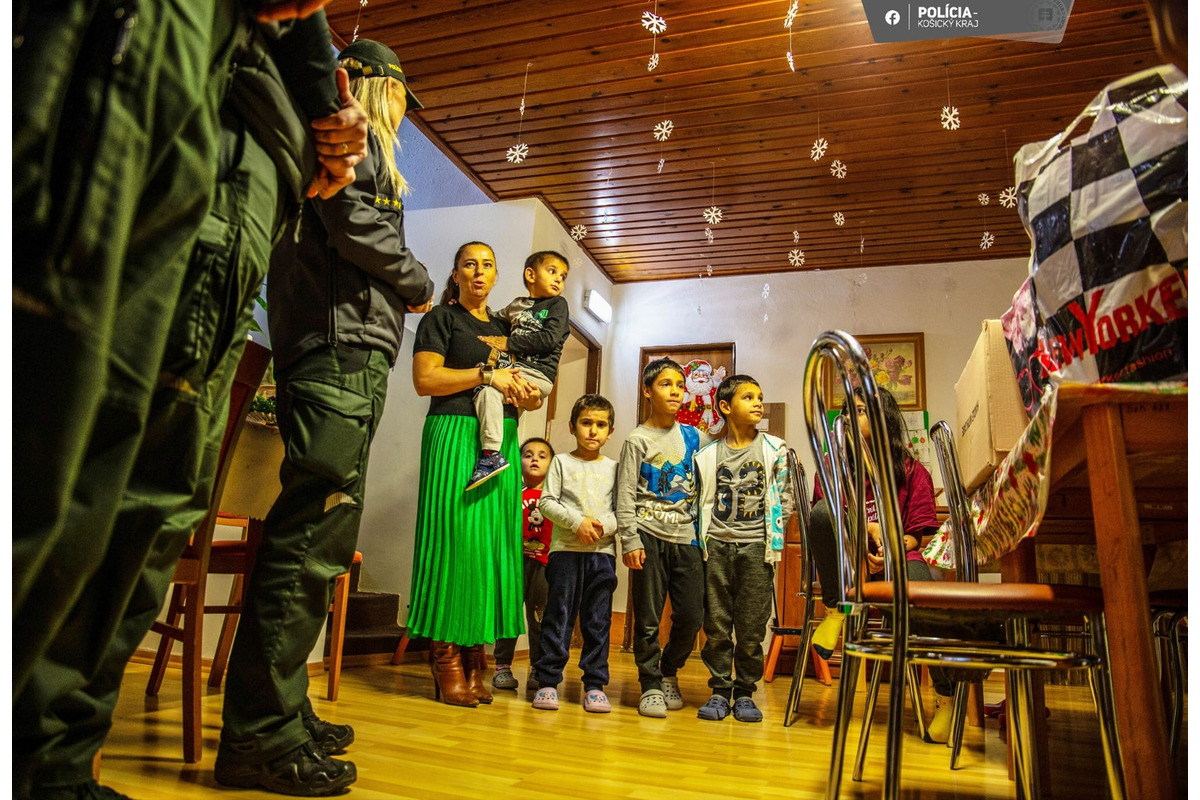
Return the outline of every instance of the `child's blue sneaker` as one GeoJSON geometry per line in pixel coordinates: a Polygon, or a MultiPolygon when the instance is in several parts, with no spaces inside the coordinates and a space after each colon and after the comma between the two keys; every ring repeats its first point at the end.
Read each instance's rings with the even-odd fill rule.
{"type": "Polygon", "coordinates": [[[741,697],[736,700],[733,707],[733,714],[735,719],[740,722],[755,723],[762,721],[763,717],[761,712],[750,697],[741,697]]]}
{"type": "Polygon", "coordinates": [[[729,700],[720,695],[714,695],[698,710],[697,715],[699,719],[714,721],[720,721],[727,717],[730,713],[730,705],[729,700]]]}
{"type": "Polygon", "coordinates": [[[485,451],[476,462],[473,472],[466,488],[467,491],[473,490],[495,476],[507,469],[510,465],[499,451],[485,451]]]}

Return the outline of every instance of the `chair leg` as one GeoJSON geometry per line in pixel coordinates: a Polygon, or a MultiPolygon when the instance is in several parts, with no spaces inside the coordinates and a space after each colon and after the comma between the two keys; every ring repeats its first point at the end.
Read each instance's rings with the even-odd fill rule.
{"type": "MultiPolygon", "coordinates": [[[[156,696],[160,690],[171,653],[173,649],[174,637],[164,633],[160,635],[159,644],[154,663],[147,683],[146,696],[156,696]]],[[[169,626],[177,627],[183,606],[183,585],[174,584],[164,623],[169,626]]]]}
{"type": "Polygon", "coordinates": [[[803,687],[815,624],[812,618],[812,614],[814,603],[808,599],[806,606],[802,636],[797,651],[784,719],[784,727],[790,727],[793,721],[793,717],[798,714],[803,687]]]}
{"type": "Polygon", "coordinates": [[[955,685],[954,706],[949,744],[951,748],[950,767],[952,771],[956,769],[961,750],[965,732],[967,707],[970,699],[970,692],[971,682],[961,681],[955,685]]]}
{"type": "Polygon", "coordinates": [[[897,635],[894,644],[890,681],[884,783],[882,797],[886,800],[900,800],[903,735],[903,719],[905,700],[905,686],[908,680],[907,643],[904,637],[897,635]]]}
{"type": "Polygon", "coordinates": [[[917,724],[917,731],[920,738],[924,741],[929,741],[927,724],[925,720],[921,684],[920,665],[911,665],[908,671],[908,685],[917,724]]]}
{"type": "MultiPolygon", "coordinates": [[[[406,628],[391,660],[391,664],[398,665],[402,663],[405,652],[410,641],[406,628]]],[[[632,616],[630,613],[629,617],[631,620],[632,616]]]]}
{"type": "MultiPolygon", "coordinates": [[[[1019,799],[1035,800],[1041,796],[1038,773],[1037,750],[1035,727],[1037,723],[1035,715],[1040,709],[1035,710],[1032,677],[1028,669],[1009,669],[1008,682],[1011,701],[1008,709],[1010,744],[1013,753],[1019,799]]],[[[1016,646],[1027,646],[1029,642],[1028,621],[1023,619],[1012,619],[1006,623],[1009,633],[1009,641],[1016,646]]]]}
{"type": "Polygon", "coordinates": [[[1106,627],[1103,615],[1089,615],[1087,628],[1090,635],[1093,653],[1099,657],[1099,665],[1088,671],[1089,683],[1099,718],[1102,749],[1104,754],[1110,793],[1113,800],[1124,800],[1124,781],[1115,715],[1106,627]]]}
{"type": "Polygon", "coordinates": [[[852,715],[855,691],[861,660],[844,651],[839,682],[838,707],[833,734],[830,770],[826,792],[826,800],[837,800],[840,790],[847,734],[852,715]]]}
{"type": "Polygon", "coordinates": [[[201,670],[203,620],[203,586],[194,584],[187,587],[184,609],[183,653],[183,707],[184,759],[187,764],[200,762],[202,749],[201,670]]]}
{"type": "Polygon", "coordinates": [[[863,722],[860,734],[852,780],[861,781],[862,777],[869,737],[882,676],[882,663],[874,662],[864,711],[863,722]]]}
{"type": "Polygon", "coordinates": [[[766,657],[764,665],[763,682],[770,683],[774,680],[778,660],[783,644],[783,636],[779,635],[773,635],[766,657]]]}
{"type": "Polygon", "coordinates": [[[1187,616],[1186,611],[1179,611],[1172,616],[1169,625],[1169,661],[1171,685],[1172,709],[1169,736],[1169,744],[1173,761],[1177,756],[1181,737],[1185,689],[1184,682],[1185,671],[1183,661],[1183,649],[1181,639],[1181,627],[1187,616]]]}
{"type": "MultiPolygon", "coordinates": [[[[214,654],[211,663],[208,684],[209,688],[220,689],[227,666],[230,652],[240,617],[240,612],[226,612],[222,625],[214,654]]],[[[232,607],[240,607],[243,602],[244,582],[245,576],[241,574],[236,574],[233,580],[228,603],[232,607]]]]}
{"type": "Polygon", "coordinates": [[[330,639],[329,673],[327,697],[328,701],[336,701],[338,697],[348,598],[349,593],[350,573],[343,573],[335,579],[333,597],[330,639]]]}

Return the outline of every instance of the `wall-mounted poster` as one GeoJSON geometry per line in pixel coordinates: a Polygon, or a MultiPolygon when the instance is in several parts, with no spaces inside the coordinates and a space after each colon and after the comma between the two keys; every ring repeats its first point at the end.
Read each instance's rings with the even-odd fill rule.
{"type": "MultiPolygon", "coordinates": [[[[718,386],[723,379],[736,373],[735,364],[734,344],[730,342],[704,345],[685,345],[641,348],[640,371],[653,360],[668,357],[682,365],[685,382],[685,394],[676,418],[681,423],[695,426],[700,430],[714,436],[720,435],[725,424],[717,409],[716,394],[718,386]]],[[[639,370],[638,383],[638,423],[643,422],[649,414],[649,404],[641,392],[641,374],[639,370]]]]}
{"type": "MultiPolygon", "coordinates": [[[[923,332],[854,336],[867,354],[877,386],[892,392],[902,410],[925,410],[925,382],[923,332]]],[[[841,380],[834,381],[832,369],[826,369],[824,374],[827,409],[840,409],[844,396],[841,380]]]]}

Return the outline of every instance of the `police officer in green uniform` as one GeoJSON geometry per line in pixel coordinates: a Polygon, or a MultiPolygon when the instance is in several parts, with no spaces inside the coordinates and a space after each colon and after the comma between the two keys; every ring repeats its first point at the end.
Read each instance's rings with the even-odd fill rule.
{"type": "Polygon", "coordinates": [[[353,763],[330,758],[335,767],[313,760],[314,742],[302,721],[309,715],[307,659],[326,621],[334,578],[350,569],[362,514],[370,443],[383,413],[389,375],[398,355],[405,311],[428,310],[435,290],[425,268],[405,245],[402,194],[406,184],[395,165],[394,137],[407,108],[416,106],[395,53],[380,43],[359,38],[338,56],[352,77],[351,90],[364,107],[371,128],[366,159],[357,167],[355,182],[333,198],[308,200],[297,224],[288,230],[273,254],[268,284],[268,315],[275,358],[277,417],[284,446],[280,495],[267,516],[227,672],[222,735],[214,770],[217,783],[238,787],[257,787],[288,794],[315,796],[339,792],[357,777],[353,763]]]}
{"type": "Polygon", "coordinates": [[[321,156],[317,189],[328,194],[352,176],[366,128],[359,108],[340,109],[324,13],[305,19],[269,44],[235,4],[194,3],[188,10],[81,2],[50,11],[25,4],[17,12],[16,80],[40,81],[47,98],[64,100],[60,113],[22,112],[21,97],[15,98],[14,170],[16,369],[42,382],[31,390],[16,382],[16,407],[31,409],[32,423],[15,425],[14,493],[20,532],[14,534],[14,789],[19,797],[119,797],[91,779],[92,762],[109,729],[124,666],[158,612],[180,551],[208,507],[231,379],[244,345],[252,299],[262,279],[284,196],[297,205],[321,156]],[[231,101],[216,111],[226,87],[253,91],[280,84],[268,51],[284,64],[295,98],[282,88],[257,94],[251,115],[231,101]],[[306,118],[320,118],[327,130],[308,136],[306,118]],[[58,404],[38,405],[52,388],[58,404]]]}

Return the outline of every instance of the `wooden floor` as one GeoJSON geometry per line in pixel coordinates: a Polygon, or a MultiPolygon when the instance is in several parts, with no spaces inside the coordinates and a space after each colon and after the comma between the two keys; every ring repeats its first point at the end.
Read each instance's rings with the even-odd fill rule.
{"type": "MultiPolygon", "coordinates": [[[[638,686],[631,654],[612,654],[609,694],[615,709],[608,716],[584,713],[577,679],[565,681],[560,711],[533,711],[525,692],[498,692],[494,705],[462,710],[434,702],[429,672],[422,664],[345,668],[338,703],[319,700],[325,682],[313,680],[314,705],[323,718],[354,725],[357,739],[345,756],[356,762],[359,776],[350,793],[355,798],[615,798],[710,800],[714,798],[823,798],[837,689],[809,681],[805,688],[800,719],[789,729],[781,727],[789,680],[785,675],[759,691],[756,698],[766,717],[762,724],[699,721],[694,712],[708,698],[707,673],[697,657],[684,668],[680,682],[687,706],[662,721],[637,715],[638,686]]],[[[199,765],[184,765],[181,756],[181,718],[178,674],[168,674],[158,700],[143,697],[147,667],[133,663],[128,670],[114,728],[103,753],[101,781],[136,798],[267,797],[261,792],[221,790],[212,779],[223,695],[216,691],[205,698],[204,757],[199,765]]],[[[983,729],[969,728],[959,771],[948,770],[949,749],[909,736],[904,745],[904,795],[916,798],[1009,798],[1014,796],[995,719],[983,729]]],[[[1107,795],[1095,719],[1087,688],[1047,686],[1054,797],[1102,798],[1107,795]]],[[[863,783],[850,781],[853,753],[849,752],[841,797],[878,797],[881,790],[884,702],[879,704],[863,783]]],[[[994,676],[984,687],[988,702],[1002,698],[1003,682],[994,676]]],[[[1179,767],[1186,797],[1186,755],[1179,767]]],[[[926,687],[926,704],[932,711],[932,690],[926,687]]],[[[857,728],[849,736],[851,749],[857,744],[857,728]]],[[[523,683],[526,668],[518,664],[516,673],[523,683]]]]}

